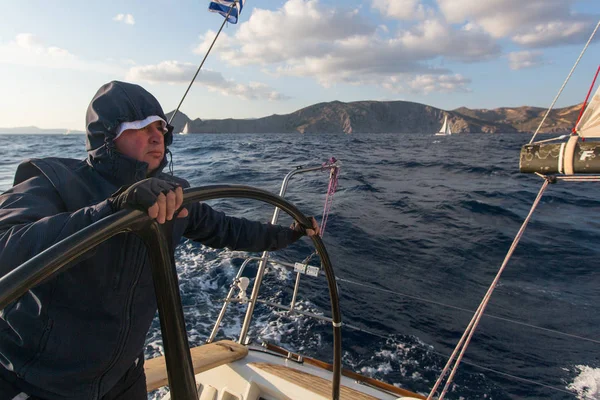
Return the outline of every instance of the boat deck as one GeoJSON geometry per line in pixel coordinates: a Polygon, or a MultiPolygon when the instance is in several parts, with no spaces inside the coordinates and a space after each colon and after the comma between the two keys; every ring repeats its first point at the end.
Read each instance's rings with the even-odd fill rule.
{"type": "MultiPolygon", "coordinates": [[[[296,385],[326,398],[331,397],[332,387],[332,383],[326,379],[292,368],[282,365],[267,363],[250,363],[249,366],[257,368],[270,374],[278,377],[292,384],[296,385]]],[[[340,399],[347,400],[377,400],[378,398],[341,385],[340,390],[340,399]]]]}
{"type": "MultiPolygon", "coordinates": [[[[201,400],[215,400],[219,399],[236,400],[280,400],[303,399],[326,400],[331,398],[332,388],[332,373],[328,370],[304,363],[298,363],[276,354],[255,348],[249,348],[232,341],[224,340],[190,349],[198,392],[201,400]]],[[[340,388],[340,400],[367,400],[384,399],[388,400],[405,399],[424,399],[420,395],[395,387],[382,390],[367,383],[361,383],[347,376],[342,376],[340,388]],[[393,391],[402,391],[394,395],[393,391]]],[[[169,384],[164,356],[145,361],[145,369],[147,381],[147,391],[151,391],[169,384]]],[[[171,399],[168,393],[162,400],[171,399]]]]}
{"type": "MultiPolygon", "coordinates": [[[[223,340],[218,342],[207,344],[190,349],[194,371],[194,375],[243,358],[248,355],[248,348],[233,341],[223,340]]],[[[159,388],[168,385],[168,379],[165,358],[161,356],[146,361],[144,366],[145,370],[148,392],[159,388]]]]}

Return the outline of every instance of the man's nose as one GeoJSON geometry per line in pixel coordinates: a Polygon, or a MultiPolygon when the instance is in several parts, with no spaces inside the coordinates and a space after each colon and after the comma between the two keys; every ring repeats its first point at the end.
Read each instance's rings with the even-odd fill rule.
{"type": "Polygon", "coordinates": [[[152,143],[162,143],[164,140],[164,138],[162,130],[154,126],[150,128],[150,139],[152,143]]]}

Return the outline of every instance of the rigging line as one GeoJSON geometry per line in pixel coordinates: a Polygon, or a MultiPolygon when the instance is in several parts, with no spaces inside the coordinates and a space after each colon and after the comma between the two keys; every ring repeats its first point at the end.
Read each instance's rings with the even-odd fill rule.
{"type": "MultiPolygon", "coordinates": [[[[469,313],[474,313],[474,310],[456,306],[412,295],[406,294],[401,292],[378,288],[374,286],[342,278],[336,277],[337,281],[351,284],[367,288],[372,290],[395,295],[408,298],[426,303],[437,305],[469,313]]],[[[543,327],[504,317],[488,313],[484,313],[483,317],[490,318],[542,331],[560,336],[568,337],[597,344],[600,344],[600,340],[598,340],[562,331],[543,327]]],[[[184,309],[194,309],[205,306],[202,304],[192,304],[183,306],[184,309]]],[[[360,330],[360,328],[345,323],[344,326],[350,326],[356,329],[360,330]]],[[[374,333],[368,332],[374,335],[378,335],[374,333]]],[[[307,262],[305,259],[303,263],[307,262]]]]}
{"type": "MultiPolygon", "coordinates": [[[[327,222],[331,209],[333,202],[333,197],[336,191],[338,183],[338,179],[340,167],[336,165],[337,161],[333,156],[329,162],[333,162],[333,164],[323,163],[323,169],[330,168],[330,174],[328,187],[326,196],[324,204],[324,208],[319,229],[319,236],[323,238],[327,222]]],[[[316,250],[305,258],[302,262],[302,264],[307,265],[318,252],[316,250]]],[[[297,276],[299,277],[299,272],[297,276]]]]}
{"type": "Polygon", "coordinates": [[[457,357],[443,390],[438,399],[442,400],[449,387],[469,344],[471,339],[495,288],[498,283],[499,279],[518,244],[533,214],[541,199],[544,192],[549,184],[549,180],[545,179],[536,198],[533,203],[529,212],[513,241],[506,256],[493,281],[474,315],[458,343],[452,355],[428,396],[428,400],[431,400],[434,394],[444,378],[457,353],[460,348],[460,353],[457,357]]]}
{"type": "Polygon", "coordinates": [[[554,177],[555,179],[569,182],[584,182],[588,181],[595,182],[600,181],[600,175],[588,176],[582,176],[573,175],[569,176],[556,176],[554,177]]]}
{"type": "Polygon", "coordinates": [[[233,2],[231,5],[227,14],[225,17],[223,22],[205,55],[196,72],[185,92],[176,109],[173,114],[169,120],[168,124],[171,125],[171,123],[174,119],[178,112],[181,106],[197,76],[205,62],[217,39],[223,28],[227,22],[230,15],[232,11],[236,6],[238,2],[233,2]]]}
{"type": "MultiPolygon", "coordinates": [[[[501,375],[511,378],[515,380],[522,381],[531,384],[540,386],[557,391],[573,395],[575,394],[567,390],[535,381],[525,378],[514,375],[504,372],[488,367],[483,366],[470,361],[463,360],[462,363],[467,365],[501,375]]],[[[378,337],[396,342],[396,340],[390,336],[381,334],[361,328],[350,324],[344,323],[344,327],[346,327],[378,337]]],[[[432,353],[446,359],[450,357],[448,354],[443,353],[433,350],[428,350],[432,353]]]]}
{"type": "MultiPolygon", "coordinates": [[[[453,367],[438,400],[442,400],[447,392],[457,371],[461,361],[465,353],[477,327],[494,290],[498,283],[501,275],[506,267],[526,228],[550,181],[547,178],[542,185],[538,194],[532,205],[530,211],[514,239],[505,258],[494,279],[467,328],[456,347],[453,353],[453,357],[460,348],[460,352],[457,357],[453,367]]],[[[445,368],[446,373],[453,360],[452,356],[445,368]]],[[[440,384],[445,374],[443,371],[438,380],[440,384]]],[[[433,389],[429,396],[430,398],[434,392],[433,389]]],[[[439,386],[438,382],[435,386],[439,386]]]]}
{"type": "MultiPolygon", "coordinates": [[[[463,360],[462,363],[476,368],[497,374],[519,381],[547,388],[553,390],[572,395],[573,393],[564,389],[552,386],[504,372],[469,361],[463,360]]],[[[385,335],[350,324],[344,322],[343,327],[358,331],[396,343],[398,340],[390,335],[385,335]]],[[[444,358],[448,359],[450,355],[433,350],[429,350],[427,351],[444,358]]],[[[183,307],[184,309],[193,307],[199,305],[188,305],[183,307]]],[[[308,315],[304,313],[305,316],[314,317],[313,315],[308,315]]],[[[272,305],[271,303],[266,305],[272,305]]]]}
{"type": "Polygon", "coordinates": [[[536,144],[548,142],[552,141],[561,140],[566,138],[570,136],[571,135],[562,135],[557,137],[543,140],[539,141],[536,142],[536,144]]]}
{"type": "MultiPolygon", "coordinates": [[[[328,187],[325,202],[324,208],[321,221],[321,226],[320,230],[321,232],[321,236],[323,236],[327,222],[331,209],[333,202],[333,198],[337,189],[339,173],[339,166],[335,166],[330,169],[330,174],[328,187]]],[[[334,161],[336,159],[332,158],[331,161],[334,161]]]]}
{"type": "MultiPolygon", "coordinates": [[[[379,291],[396,295],[409,298],[427,303],[438,305],[469,313],[474,313],[474,310],[451,305],[424,298],[386,289],[382,289],[369,285],[344,279],[339,277],[335,280],[356,285],[368,288],[372,290],[379,291]]],[[[600,340],[597,340],[569,333],[560,331],[531,324],[487,313],[485,313],[483,317],[491,318],[527,327],[543,331],[586,341],[598,344],[600,344],[600,340]]]]}
{"type": "MultiPolygon", "coordinates": [[[[573,392],[557,387],[545,384],[525,378],[514,375],[496,370],[488,367],[486,367],[463,360],[463,363],[468,365],[501,375],[517,380],[525,382],[531,384],[540,386],[557,391],[569,394],[569,395],[576,396],[573,392]]],[[[435,354],[443,355],[439,353],[435,354]]]]}
{"type": "Polygon", "coordinates": [[[557,100],[567,83],[578,64],[597,31],[600,26],[600,19],[580,54],[564,82],[558,92],[539,125],[528,144],[532,144],[535,138],[542,126],[546,118],[549,114],[557,100]]]}
{"type": "MultiPolygon", "coordinates": [[[[504,372],[469,361],[463,359],[462,363],[470,366],[476,368],[497,374],[519,381],[543,387],[560,392],[572,395],[574,395],[573,393],[564,389],[552,386],[504,372]]],[[[396,343],[398,341],[390,335],[385,335],[350,324],[344,322],[343,327],[358,331],[396,343]]],[[[429,350],[427,351],[444,358],[448,359],[450,355],[433,350],[429,350]]],[[[193,305],[183,306],[184,309],[193,307],[193,305]]],[[[303,315],[311,317],[311,315],[303,315]]]]}

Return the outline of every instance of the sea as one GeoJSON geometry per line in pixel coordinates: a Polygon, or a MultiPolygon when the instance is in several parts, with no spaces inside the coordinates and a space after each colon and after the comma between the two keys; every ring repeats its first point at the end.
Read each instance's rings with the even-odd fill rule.
{"type": "MultiPolygon", "coordinates": [[[[430,134],[190,134],[176,136],[172,147],[174,172],[196,187],[217,184],[244,184],[278,193],[285,175],[296,168],[318,166],[335,156],[341,165],[337,190],[334,195],[323,238],[338,280],[342,318],[343,367],[427,395],[496,275],[543,182],[539,176],[519,173],[519,150],[531,137],[524,134],[459,134],[441,138],[430,134]]],[[[569,183],[561,182],[548,187],[493,294],[446,398],[454,399],[600,399],[600,183],[569,183]]],[[[202,345],[209,335],[231,283],[245,257],[260,255],[207,247],[185,239],[175,251],[190,345],[202,345]]],[[[332,328],[328,322],[258,304],[249,335],[254,343],[271,342],[296,352],[330,362],[332,358],[332,328]]],[[[18,163],[27,158],[51,156],[85,158],[85,135],[0,135],[0,191],[9,190],[18,163]]],[[[330,173],[319,171],[293,176],[285,196],[303,212],[321,221],[330,173]]],[[[302,276],[296,307],[301,310],[327,317],[331,315],[326,278],[302,276]]],[[[296,274],[276,265],[268,270],[259,298],[289,306],[296,274]]],[[[247,199],[216,199],[208,203],[230,215],[268,222],[274,210],[270,205],[247,199]]],[[[245,305],[231,304],[216,338],[237,339],[243,320],[245,305]]],[[[300,263],[313,253],[312,241],[305,238],[286,249],[271,253],[274,259],[300,263]]],[[[147,337],[146,357],[163,354],[159,323],[156,318],[147,337]]],[[[250,262],[243,275],[253,278],[257,265],[250,262]]],[[[278,222],[286,226],[293,221],[283,214],[278,222]]],[[[166,389],[149,394],[149,399],[158,399],[166,389]]],[[[318,256],[313,256],[310,264],[319,265],[318,256]]]]}

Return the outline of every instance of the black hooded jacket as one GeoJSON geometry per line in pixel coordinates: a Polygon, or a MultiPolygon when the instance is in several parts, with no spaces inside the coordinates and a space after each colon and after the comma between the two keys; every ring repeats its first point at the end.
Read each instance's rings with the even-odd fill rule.
{"type": "MultiPolygon", "coordinates": [[[[122,377],[142,352],[147,332],[156,311],[156,303],[149,261],[145,247],[136,235],[123,233],[110,239],[92,251],[91,255],[71,268],[36,287],[0,312],[0,376],[11,377],[27,393],[51,400],[95,400],[101,398],[122,377]]],[[[92,100],[87,113],[87,160],[78,160],[57,158],[33,159],[22,163],[16,172],[14,186],[0,197],[0,276],[4,276],[19,265],[61,240],[112,213],[109,197],[120,188],[146,178],[147,164],[117,153],[113,142],[119,123],[140,120],[155,114],[166,120],[162,108],[152,95],[138,85],[114,81],[103,86],[92,100]]],[[[211,247],[251,251],[275,250],[287,246],[299,237],[292,229],[225,216],[204,204],[198,203],[188,206],[189,217],[174,219],[173,244],[177,245],[183,235],[211,247]]],[[[189,187],[185,180],[161,172],[167,163],[166,156],[153,176],[189,187]]],[[[165,135],[165,147],[173,143],[172,125],[165,135]]]]}

